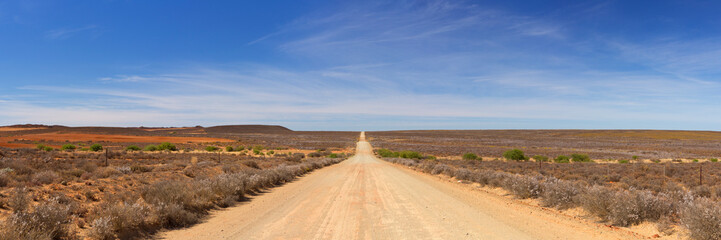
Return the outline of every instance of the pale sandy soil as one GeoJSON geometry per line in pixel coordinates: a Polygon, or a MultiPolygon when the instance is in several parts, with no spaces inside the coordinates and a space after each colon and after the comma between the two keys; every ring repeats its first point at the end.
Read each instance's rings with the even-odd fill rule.
{"type": "Polygon", "coordinates": [[[469,185],[450,182],[441,178],[417,172],[379,160],[373,155],[371,146],[361,134],[355,156],[339,164],[321,169],[295,181],[261,194],[236,207],[214,212],[205,222],[190,228],[159,233],[161,239],[585,239],[638,239],[644,237],[623,229],[612,228],[583,219],[566,215],[534,206],[490,192],[472,189],[469,185]]]}

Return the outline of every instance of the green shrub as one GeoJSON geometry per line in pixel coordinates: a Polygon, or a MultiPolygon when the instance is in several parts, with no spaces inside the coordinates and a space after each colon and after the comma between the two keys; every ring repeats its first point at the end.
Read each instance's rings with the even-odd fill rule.
{"type": "Polygon", "coordinates": [[[234,150],[235,149],[231,146],[228,146],[224,149],[228,152],[233,152],[234,150]]]}
{"type": "Polygon", "coordinates": [[[526,156],[524,154],[520,149],[514,149],[504,152],[503,157],[506,159],[510,160],[519,161],[528,160],[526,156]]]}
{"type": "Polygon", "coordinates": [[[545,156],[540,155],[537,155],[533,156],[533,159],[537,161],[538,162],[548,162],[549,160],[549,158],[545,156]]]}
{"type": "Polygon", "coordinates": [[[66,144],[61,147],[62,150],[71,151],[76,149],[76,146],[72,144],[66,144]]]}
{"type": "Polygon", "coordinates": [[[139,147],[135,145],[130,145],[132,146],[129,146],[125,149],[128,151],[137,151],[141,150],[140,147],[139,147]]]}
{"type": "Polygon", "coordinates": [[[629,163],[631,161],[623,159],[620,159],[619,158],[618,163],[625,164],[629,163]]]}
{"type": "Polygon", "coordinates": [[[54,149],[54,148],[49,146],[45,146],[43,150],[47,152],[53,151],[54,149]]]}
{"type": "Polygon", "coordinates": [[[157,146],[153,145],[147,145],[146,147],[145,145],[144,151],[156,151],[158,150],[157,146]]]}
{"type": "Polygon", "coordinates": [[[398,153],[392,151],[384,148],[377,150],[378,155],[380,155],[382,157],[399,157],[398,154],[398,153]]]}
{"type": "Polygon", "coordinates": [[[700,161],[698,159],[695,159],[691,160],[695,163],[700,161]]]}
{"type": "Polygon", "coordinates": [[[462,158],[465,160],[477,160],[479,159],[478,155],[477,155],[473,153],[467,153],[462,156],[462,158]]]}
{"type": "Polygon", "coordinates": [[[561,156],[557,156],[554,160],[554,162],[559,163],[568,163],[570,162],[570,158],[569,157],[564,155],[559,155],[561,156]]]}
{"type": "Polygon", "coordinates": [[[168,142],[164,142],[157,146],[157,150],[163,151],[167,150],[168,151],[177,151],[177,147],[173,144],[168,142]]]}
{"type": "Polygon", "coordinates": [[[589,156],[584,154],[579,154],[575,153],[571,155],[571,161],[576,162],[592,162],[589,156]]]}
{"type": "Polygon", "coordinates": [[[327,157],[332,158],[338,158],[338,154],[334,153],[332,153],[327,157]]]}
{"type": "Polygon", "coordinates": [[[414,159],[421,159],[422,157],[423,156],[419,153],[414,151],[402,151],[398,153],[401,158],[414,159]]]}
{"type": "Polygon", "coordinates": [[[245,147],[244,146],[240,146],[236,148],[235,147],[235,151],[241,151],[245,150],[245,147]]]}
{"type": "Polygon", "coordinates": [[[712,158],[708,160],[711,162],[718,162],[718,159],[716,158],[712,158]]]}
{"type": "Polygon", "coordinates": [[[98,144],[94,144],[92,145],[91,145],[89,149],[92,151],[97,152],[103,150],[103,149],[102,145],[98,144]]]}
{"type": "Polygon", "coordinates": [[[256,149],[253,149],[253,153],[256,155],[260,155],[261,154],[260,150],[256,149]]]}
{"type": "Polygon", "coordinates": [[[46,146],[42,144],[37,144],[36,147],[38,150],[44,150],[46,146]]]}
{"type": "Polygon", "coordinates": [[[275,154],[275,152],[273,150],[271,150],[267,152],[269,153],[267,154],[273,155],[271,154],[275,154]]]}
{"type": "Polygon", "coordinates": [[[204,149],[209,152],[213,152],[219,150],[219,148],[215,146],[208,146],[204,149]]]}

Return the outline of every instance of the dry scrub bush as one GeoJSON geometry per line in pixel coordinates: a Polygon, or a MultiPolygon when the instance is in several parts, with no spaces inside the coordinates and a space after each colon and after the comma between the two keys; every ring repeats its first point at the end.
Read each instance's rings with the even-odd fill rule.
{"type": "Polygon", "coordinates": [[[537,176],[533,177],[496,171],[484,170],[471,171],[464,168],[453,168],[447,165],[427,161],[422,163],[403,161],[396,159],[386,159],[390,161],[417,168],[422,171],[434,174],[444,174],[462,180],[467,180],[479,183],[484,186],[499,187],[507,190],[520,199],[541,197],[541,205],[563,209],[580,205],[590,213],[615,225],[626,226],[647,220],[655,221],[664,216],[671,215],[676,208],[672,203],[671,196],[664,194],[654,194],[649,191],[629,190],[618,191],[602,186],[596,185],[588,187],[579,184],[550,177],[537,176]]]}
{"type": "Polygon", "coordinates": [[[228,207],[232,205],[237,201],[242,199],[246,190],[246,186],[248,182],[248,176],[243,173],[237,173],[235,174],[222,174],[212,179],[207,181],[216,197],[215,201],[218,206],[223,207],[228,207]]]}
{"type": "Polygon", "coordinates": [[[431,172],[431,174],[435,174],[433,175],[444,173],[444,174],[450,172],[452,169],[448,166],[444,164],[436,164],[433,168],[431,172]]]}
{"type": "Polygon", "coordinates": [[[510,175],[505,180],[504,189],[508,190],[516,197],[521,199],[534,198],[538,197],[541,192],[541,185],[539,179],[540,178],[518,175],[510,175]]]}
{"type": "Polygon", "coordinates": [[[555,207],[559,209],[567,209],[576,206],[575,200],[577,195],[581,192],[580,187],[576,184],[566,181],[561,180],[554,178],[550,178],[541,184],[542,189],[540,198],[542,206],[551,207],[555,207]]]}
{"type": "Polygon", "coordinates": [[[70,230],[68,224],[70,220],[70,206],[59,203],[55,198],[38,205],[32,212],[27,210],[16,212],[9,216],[3,223],[0,232],[0,239],[51,239],[70,238],[73,234],[70,230]]]}
{"type": "Polygon", "coordinates": [[[582,207],[590,213],[610,222],[614,225],[623,226],[627,226],[639,223],[646,220],[654,221],[659,219],[663,216],[672,214],[675,208],[667,195],[655,195],[647,191],[626,190],[616,191],[600,186],[593,186],[581,195],[580,202],[582,207]]]}
{"type": "Polygon", "coordinates": [[[27,188],[23,187],[19,188],[15,188],[8,201],[8,205],[15,213],[27,211],[30,206],[32,199],[27,190],[27,188]]]}
{"type": "Polygon", "coordinates": [[[196,214],[188,211],[184,209],[181,205],[173,203],[160,203],[153,206],[153,208],[157,214],[160,226],[168,228],[175,228],[189,226],[198,222],[200,217],[196,214]]]}
{"type": "Polygon", "coordinates": [[[7,172],[9,171],[2,171],[2,169],[0,169],[0,188],[8,186],[11,182],[12,181],[10,176],[9,175],[11,174],[7,172]]]}
{"type": "MultiPolygon", "coordinates": [[[[252,160],[245,160],[247,161],[243,161],[242,164],[249,167],[257,169],[261,169],[258,164],[258,163],[252,160]]],[[[300,157],[299,159],[296,161],[300,161],[300,157]]]]}
{"type": "Polygon", "coordinates": [[[154,219],[150,208],[146,205],[140,202],[134,204],[130,204],[125,202],[118,202],[114,203],[103,204],[99,213],[97,213],[98,218],[93,221],[93,228],[89,231],[89,236],[94,239],[113,239],[118,238],[123,239],[127,239],[135,237],[144,230],[153,228],[154,219]]]}
{"type": "Polygon", "coordinates": [[[718,203],[712,201],[706,198],[694,199],[691,197],[687,197],[687,199],[681,207],[680,210],[680,216],[683,226],[689,230],[690,237],[694,239],[704,240],[721,239],[721,207],[718,206],[718,203]]]}
{"type": "Polygon", "coordinates": [[[41,171],[43,172],[39,172],[32,175],[32,182],[37,185],[48,184],[56,182],[59,178],[59,176],[56,172],[52,171],[41,171]]]}

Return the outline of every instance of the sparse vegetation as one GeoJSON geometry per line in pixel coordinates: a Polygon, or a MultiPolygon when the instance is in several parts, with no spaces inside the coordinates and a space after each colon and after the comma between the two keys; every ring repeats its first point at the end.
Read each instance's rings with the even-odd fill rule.
{"type": "Polygon", "coordinates": [[[215,146],[208,146],[204,149],[209,152],[214,152],[219,150],[219,148],[215,146]]]}
{"type": "Polygon", "coordinates": [[[105,155],[86,152],[67,152],[47,153],[41,150],[29,149],[2,151],[5,156],[0,162],[0,207],[12,210],[4,219],[0,219],[0,239],[128,239],[147,238],[159,229],[182,227],[196,223],[205,216],[210,209],[232,206],[247,194],[284,183],[298,176],[319,168],[342,161],[341,154],[335,158],[317,158],[301,161],[303,154],[283,155],[261,159],[249,156],[216,162],[216,154],[190,153],[152,153],[125,151],[110,152],[108,166],[104,167],[105,155]],[[88,231],[78,232],[79,227],[88,231]],[[34,199],[41,202],[34,205],[34,199]]]}
{"type": "MultiPolygon", "coordinates": [[[[543,176],[536,172],[538,164],[519,162],[488,161],[474,164],[461,161],[446,160],[436,161],[415,161],[398,158],[383,158],[388,161],[405,165],[430,174],[444,174],[460,180],[475,182],[485,186],[503,188],[517,198],[538,198],[542,206],[564,209],[580,207],[586,212],[609,224],[617,226],[626,226],[635,225],[645,221],[656,222],[660,232],[669,232],[674,221],[679,221],[690,231],[692,239],[718,239],[721,235],[721,207],[716,206],[721,199],[721,185],[708,186],[704,185],[698,186],[698,169],[692,164],[672,164],[640,163],[633,169],[622,165],[589,163],[585,164],[550,164],[543,170],[543,176]],[[693,191],[685,191],[676,183],[682,183],[688,186],[696,186],[693,191]],[[631,178],[620,176],[636,176],[631,178]]],[[[715,184],[721,177],[714,172],[704,177],[715,184]]],[[[707,163],[705,171],[713,171],[715,164],[707,163]]],[[[563,162],[569,158],[560,158],[563,162]]]]}

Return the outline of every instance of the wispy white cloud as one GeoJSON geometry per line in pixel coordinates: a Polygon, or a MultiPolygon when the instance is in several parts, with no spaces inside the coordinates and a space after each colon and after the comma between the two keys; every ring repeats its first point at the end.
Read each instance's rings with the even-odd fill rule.
{"type": "MultiPolygon", "coordinates": [[[[605,74],[596,74],[590,85],[576,86],[560,84],[553,86],[549,80],[555,75],[538,71],[498,77],[487,81],[510,85],[511,92],[540,91],[538,95],[527,94],[506,96],[464,95],[451,92],[429,92],[405,91],[403,87],[372,91],[377,82],[364,81],[361,72],[359,77],[349,70],[344,74],[327,74],[332,70],[324,71],[294,72],[254,65],[248,68],[217,69],[201,68],[165,74],[143,76],[142,87],[135,82],[119,81],[93,87],[28,86],[22,89],[50,95],[74,96],[88,103],[68,106],[33,104],[17,99],[4,103],[0,110],[4,112],[6,121],[31,122],[35,119],[46,119],[51,122],[80,125],[97,123],[126,125],[175,124],[179,125],[245,123],[250,122],[288,124],[292,127],[294,122],[333,116],[384,116],[388,119],[399,118],[467,118],[522,119],[580,121],[589,119],[611,121],[622,119],[639,121],[660,118],[671,121],[684,119],[683,114],[710,107],[703,103],[690,108],[674,101],[650,101],[613,95],[642,93],[645,86],[656,83],[648,79],[629,77],[621,80],[616,76],[607,76],[614,81],[603,81],[605,74]],[[652,110],[659,107],[674,108],[674,113],[652,110]],[[588,95],[594,99],[585,100],[574,95],[588,95]],[[351,81],[360,85],[337,84],[351,81]],[[123,116],[111,121],[109,116],[123,116]],[[546,95],[553,90],[559,91],[553,95],[546,95]],[[288,79],[299,84],[288,84],[288,79]]],[[[699,89],[682,87],[671,82],[668,87],[683,95],[699,89]]],[[[718,110],[706,110],[710,114],[721,114],[718,110]]]]}
{"type": "Polygon", "coordinates": [[[615,50],[619,51],[621,57],[627,61],[648,67],[655,71],[673,76],[679,79],[705,85],[721,85],[721,43],[719,43],[720,38],[703,38],[705,39],[685,40],[677,40],[669,39],[643,44],[618,41],[614,41],[609,43],[615,50]]]}
{"type": "Polygon", "coordinates": [[[87,25],[87,26],[72,28],[61,28],[47,31],[45,35],[46,38],[54,40],[66,39],[69,38],[74,35],[78,34],[82,32],[93,31],[98,29],[98,25],[87,25]]]}
{"type": "Polygon", "coordinates": [[[134,75],[116,75],[118,76],[110,77],[103,77],[98,79],[102,81],[115,82],[141,82],[145,81],[152,80],[152,78],[134,75]]]}

